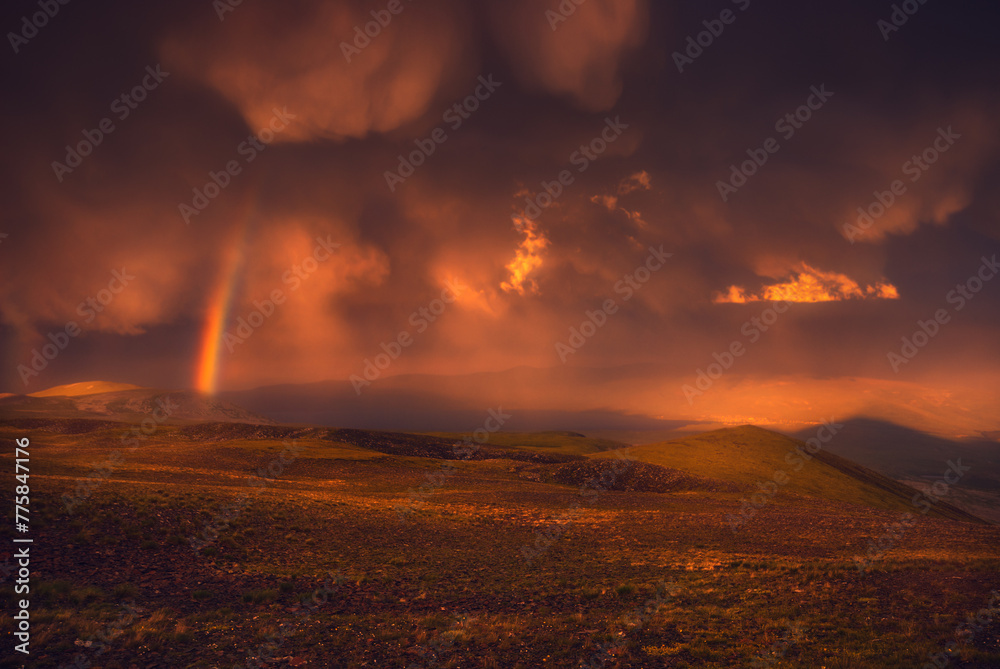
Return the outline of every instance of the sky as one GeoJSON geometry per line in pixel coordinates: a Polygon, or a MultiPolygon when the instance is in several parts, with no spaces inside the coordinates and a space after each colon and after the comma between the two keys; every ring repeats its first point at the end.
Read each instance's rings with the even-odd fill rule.
{"type": "Polygon", "coordinates": [[[1000,48],[994,36],[1000,9],[979,2],[647,2],[640,0],[410,0],[354,2],[43,2],[7,2],[0,23],[4,29],[0,233],[0,391],[25,394],[64,383],[96,379],[212,392],[341,379],[361,393],[390,377],[471,375],[531,369],[532,388],[510,388],[511,401],[564,409],[610,409],[670,418],[770,423],[870,414],[961,436],[998,428],[1000,300],[1000,222],[1000,48]]]}

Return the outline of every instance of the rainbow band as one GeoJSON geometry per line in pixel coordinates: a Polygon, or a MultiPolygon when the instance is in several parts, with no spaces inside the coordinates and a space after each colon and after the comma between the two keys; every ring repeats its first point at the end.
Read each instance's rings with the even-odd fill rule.
{"type": "Polygon", "coordinates": [[[208,307],[200,344],[200,352],[195,374],[195,388],[201,392],[211,394],[216,393],[221,360],[220,351],[223,341],[223,337],[242,272],[244,258],[243,251],[246,239],[246,226],[237,242],[233,244],[208,307]]]}

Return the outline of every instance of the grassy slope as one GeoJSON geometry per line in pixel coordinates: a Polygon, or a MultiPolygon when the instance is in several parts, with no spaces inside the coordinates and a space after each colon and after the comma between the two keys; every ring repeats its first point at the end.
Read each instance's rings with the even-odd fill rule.
{"type": "MultiPolygon", "coordinates": [[[[734,534],[723,518],[739,507],[734,497],[607,492],[583,500],[573,491],[505,476],[502,462],[465,462],[427,496],[426,506],[401,523],[394,508],[421,484],[434,459],[399,457],[362,449],[372,460],[325,458],[346,446],[337,442],[302,439],[307,451],[262,490],[246,486],[246,473],[271,461],[282,448],[279,440],[194,440],[184,428],[164,426],[127,457],[73,514],[59,500],[117,445],[118,427],[76,435],[0,424],[0,442],[30,436],[32,508],[32,663],[38,669],[56,669],[80,659],[108,669],[129,667],[338,666],[513,669],[601,667],[749,667],[762,657],[766,666],[840,669],[914,667],[950,646],[961,654],[948,665],[982,669],[1000,666],[1000,620],[994,620],[970,643],[956,643],[955,626],[986,605],[1000,584],[1000,528],[925,519],[905,535],[869,574],[859,574],[850,559],[899,514],[800,498],[793,504],[775,504],[757,523],[734,534]],[[528,565],[520,552],[577,500],[582,510],[545,553],[528,565]],[[218,529],[218,541],[195,555],[185,540],[242,499],[241,512],[218,529]],[[332,571],[347,579],[314,608],[303,608],[332,571]],[[657,614],[646,608],[660,580],[677,584],[657,614]],[[124,601],[138,608],[134,622],[113,628],[124,601]],[[790,646],[781,645],[793,624],[803,631],[790,646]],[[76,643],[97,634],[107,640],[89,649],[76,643]],[[611,643],[614,658],[601,653],[611,643]]],[[[13,629],[14,591],[0,588],[0,628],[13,629]]],[[[23,659],[0,654],[0,667],[21,667],[23,659]]],[[[13,449],[4,449],[0,464],[13,472],[13,449]]],[[[10,527],[14,506],[1,513],[10,527]]]]}
{"type": "Polygon", "coordinates": [[[19,419],[58,420],[77,419],[114,421],[131,424],[139,424],[152,415],[164,401],[170,401],[171,413],[165,420],[169,423],[200,424],[219,421],[252,424],[268,424],[270,420],[239,407],[195,391],[179,391],[149,388],[114,388],[112,384],[89,383],[61,386],[29,395],[8,395],[0,398],[0,421],[15,421],[19,419]]]}
{"type": "Polygon", "coordinates": [[[124,383],[94,381],[96,382],[83,382],[57,386],[33,393],[28,394],[31,396],[36,397],[71,396],[79,396],[140,389],[140,386],[124,383]]]}
{"type": "MultiPolygon", "coordinates": [[[[913,489],[848,460],[822,451],[797,472],[784,460],[787,454],[804,445],[798,440],[753,426],[714,431],[678,440],[628,448],[629,455],[635,459],[680,470],[700,477],[733,482],[756,491],[756,483],[771,480],[777,470],[788,473],[789,481],[781,490],[815,498],[896,511],[917,513],[910,501],[915,493],[913,489]]],[[[545,432],[541,433],[496,433],[491,435],[488,447],[537,453],[611,458],[623,444],[605,439],[592,439],[570,432],[545,432]]],[[[365,460],[382,458],[397,459],[402,466],[434,467],[435,459],[395,454],[316,435],[301,435],[296,441],[305,448],[300,457],[323,460],[365,460]]],[[[261,439],[222,439],[212,442],[218,456],[238,450],[254,453],[280,453],[283,439],[274,437],[261,439]]],[[[126,425],[119,428],[105,422],[108,428],[90,432],[81,440],[79,435],[51,435],[55,441],[75,442],[79,449],[84,443],[98,445],[97,452],[118,447],[126,425]]],[[[192,444],[191,436],[172,426],[162,425],[148,442],[192,444]]],[[[977,518],[940,501],[928,515],[979,523],[977,518]]],[[[448,442],[461,440],[469,435],[450,433],[435,433],[430,435],[448,442]]],[[[469,462],[462,465],[474,467],[479,463],[469,462]]],[[[390,433],[370,433],[388,437],[390,433]]]]}
{"type": "MultiPolygon", "coordinates": [[[[757,483],[772,480],[776,472],[784,471],[790,480],[781,488],[791,493],[884,509],[917,512],[910,501],[916,491],[895,481],[838,456],[821,451],[796,472],[798,454],[793,455],[791,465],[784,458],[798,447],[804,448],[804,443],[780,434],[752,426],[718,430],[695,436],[662,443],[632,447],[628,453],[637,460],[679,469],[696,475],[731,481],[756,487],[757,483]]],[[[976,518],[940,501],[928,515],[979,523],[976,518]]],[[[612,453],[599,453],[592,457],[611,457],[612,453]]]]}
{"type": "MultiPolygon", "coordinates": [[[[542,453],[570,455],[588,455],[600,452],[624,448],[625,444],[611,440],[590,438],[571,432],[542,432],[532,433],[498,432],[490,435],[488,445],[497,447],[524,450],[542,453]]],[[[459,441],[472,438],[470,434],[456,433],[427,433],[438,438],[459,441]]]]}

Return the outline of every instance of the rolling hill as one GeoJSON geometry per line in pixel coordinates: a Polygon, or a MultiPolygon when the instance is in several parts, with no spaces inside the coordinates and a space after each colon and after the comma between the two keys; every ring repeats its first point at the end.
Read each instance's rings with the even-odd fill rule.
{"type": "MultiPolygon", "coordinates": [[[[37,584],[35,630],[49,642],[49,666],[71,663],[97,622],[127,597],[141,603],[137,621],[114,640],[106,666],[205,666],[205,647],[215,648],[212,667],[249,663],[246,639],[262,639],[309,602],[316,605],[295,632],[279,640],[281,666],[328,666],[321,653],[345,656],[344,666],[410,666],[417,648],[443,637],[461,639],[447,666],[466,666],[469,656],[498,658],[488,666],[578,666],[597,652],[587,639],[626,639],[615,652],[620,666],[707,666],[705,658],[720,658],[715,666],[748,666],[779,637],[791,614],[816,639],[793,650],[797,666],[917,666],[996,587],[1000,529],[942,503],[862,567],[857,563],[900,517],[917,491],[823,450],[797,470],[785,457],[804,443],[754,426],[731,428],[638,447],[568,432],[496,432],[466,459],[452,448],[462,434],[423,434],[245,422],[176,420],[123,447],[148,401],[175,400],[175,394],[145,388],[105,393],[12,398],[28,418],[0,419],[0,435],[7,443],[30,438],[32,532],[46,548],[37,584]],[[789,479],[758,519],[736,532],[729,519],[780,468],[789,479]],[[643,630],[622,622],[645,610],[667,580],[677,588],[643,630]],[[314,604],[324,582],[331,588],[323,605],[314,604]],[[448,616],[467,615],[459,627],[448,616]]],[[[217,413],[213,404],[197,396],[183,414],[217,413]]],[[[986,646],[977,650],[984,662],[962,666],[995,666],[1000,654],[986,646]]],[[[14,469],[14,449],[6,450],[7,467],[14,469]]]]}
{"type": "MultiPolygon", "coordinates": [[[[623,453],[643,465],[615,484],[621,489],[669,492],[683,489],[754,494],[764,486],[773,486],[782,502],[796,495],[853,505],[914,512],[915,489],[850,459],[832,453],[828,447],[809,458],[802,441],[752,425],[713,431],[654,444],[631,446],[610,439],[590,438],[575,432],[495,432],[470,461],[496,460],[522,463],[513,469],[519,477],[550,484],[581,485],[609,467],[600,464],[623,453]],[[788,481],[776,486],[777,472],[784,472],[788,481]]],[[[227,401],[190,391],[168,391],[101,382],[87,382],[53,388],[30,395],[12,395],[0,398],[0,420],[27,427],[46,420],[76,420],[71,432],[79,435],[118,423],[138,424],[152,416],[165,426],[161,434],[203,443],[235,446],[295,439],[310,443],[319,458],[355,450],[372,456],[461,460],[451,449],[456,442],[471,437],[470,433],[422,433],[390,432],[358,429],[281,425],[227,401]]],[[[929,438],[908,440],[920,446],[922,457],[910,459],[910,467],[933,462],[939,472],[942,457],[954,451],[929,438]]],[[[929,515],[971,522],[981,522],[980,517],[942,500],[933,505],[929,515]]],[[[870,445],[854,449],[877,465],[903,461],[899,450],[885,449],[878,452],[870,445]]]]}
{"type": "MultiPolygon", "coordinates": [[[[846,421],[828,446],[829,451],[918,489],[925,489],[941,479],[949,461],[959,460],[971,469],[949,493],[949,502],[978,516],[1000,523],[1000,444],[985,434],[983,438],[957,441],[928,434],[891,423],[867,418],[857,418],[846,421]]],[[[802,438],[810,435],[809,431],[796,434],[802,438]]]]}
{"type": "Polygon", "coordinates": [[[125,383],[96,381],[75,383],[57,386],[33,393],[27,395],[34,397],[49,397],[66,396],[70,397],[141,389],[141,387],[125,383]]]}
{"type": "MultiPolygon", "coordinates": [[[[661,443],[630,447],[628,455],[638,461],[680,470],[697,476],[719,479],[746,486],[749,491],[756,492],[769,481],[782,479],[776,472],[784,472],[787,479],[777,494],[790,493],[855,505],[911,512],[917,511],[911,501],[916,493],[914,489],[856,463],[823,450],[808,460],[804,442],[767,430],[752,426],[717,430],[694,436],[661,443]]],[[[979,518],[942,501],[934,505],[929,515],[971,522],[982,522],[979,518]]],[[[597,458],[614,457],[612,452],[602,452],[591,457],[597,458]]]]}
{"type": "Polygon", "coordinates": [[[152,418],[159,423],[169,424],[213,421],[258,424],[273,424],[271,420],[224,400],[187,390],[167,390],[144,388],[129,385],[95,381],[59,386],[27,395],[7,395],[0,398],[0,420],[31,419],[39,420],[62,419],[95,419],[135,423],[152,418]]]}

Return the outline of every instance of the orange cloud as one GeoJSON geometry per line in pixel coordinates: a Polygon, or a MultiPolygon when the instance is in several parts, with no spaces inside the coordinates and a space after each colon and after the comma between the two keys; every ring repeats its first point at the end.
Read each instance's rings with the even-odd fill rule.
{"type": "Polygon", "coordinates": [[[639,190],[650,190],[651,186],[651,179],[649,173],[644,170],[642,170],[631,175],[620,183],[618,189],[618,195],[624,195],[639,190]]]}
{"type": "Polygon", "coordinates": [[[583,108],[594,111],[610,109],[617,102],[622,90],[620,70],[626,55],[643,44],[647,36],[648,6],[646,0],[591,0],[577,5],[575,11],[554,29],[544,15],[544,4],[533,0],[505,0],[493,4],[498,43],[512,62],[517,77],[526,85],[553,93],[567,95],[583,108]]]}
{"type": "Polygon", "coordinates": [[[509,280],[501,283],[501,288],[506,292],[515,292],[522,296],[526,289],[537,292],[537,286],[533,279],[529,279],[529,274],[542,265],[543,261],[540,254],[550,243],[543,233],[538,230],[536,224],[528,218],[522,217],[515,217],[515,228],[526,235],[516,252],[515,258],[505,266],[510,274],[509,280]]]}
{"type": "Polygon", "coordinates": [[[611,195],[595,195],[590,198],[593,203],[601,205],[610,212],[614,212],[617,208],[618,202],[618,197],[611,195]]]}
{"type": "Polygon", "coordinates": [[[595,195],[591,197],[590,201],[603,207],[611,212],[621,211],[641,229],[647,228],[648,224],[642,217],[641,211],[631,210],[619,206],[619,197],[640,190],[650,190],[650,175],[644,169],[622,180],[617,189],[617,195],[595,195]]]}
{"type": "Polygon", "coordinates": [[[474,60],[462,57],[469,37],[463,9],[450,2],[430,3],[397,17],[377,35],[366,40],[359,39],[355,28],[373,22],[369,7],[356,1],[343,3],[316,3],[291,10],[286,5],[246,4],[227,17],[224,23],[214,22],[169,37],[161,48],[166,65],[210,86],[236,105],[253,131],[267,124],[275,107],[288,109],[298,120],[277,141],[304,141],[320,138],[338,139],[362,138],[372,132],[386,133],[417,119],[430,108],[435,95],[474,60]],[[345,52],[345,45],[356,50],[361,43],[360,53],[345,52]]]}
{"type": "Polygon", "coordinates": [[[814,268],[803,262],[799,266],[796,276],[787,281],[764,287],[758,293],[748,293],[743,287],[732,285],[723,293],[717,293],[713,298],[713,303],[744,303],[762,301],[816,302],[840,301],[851,299],[899,299],[898,290],[892,284],[881,282],[863,287],[845,275],[834,272],[826,272],[814,268]]]}

